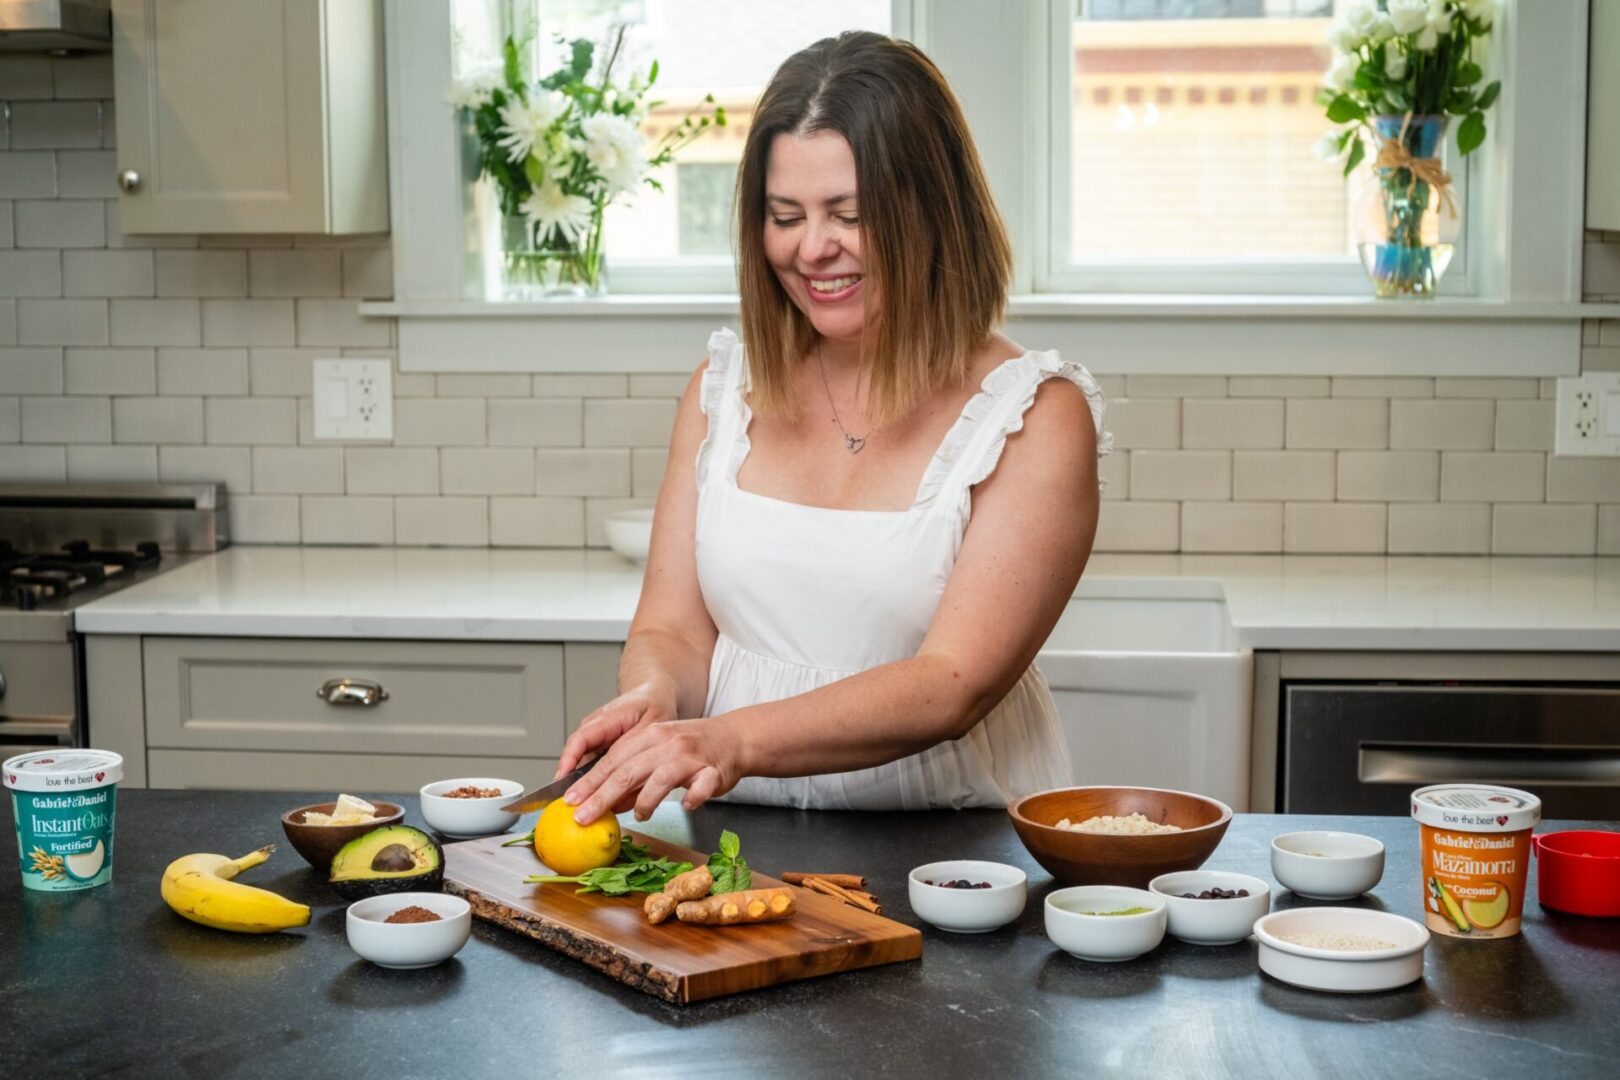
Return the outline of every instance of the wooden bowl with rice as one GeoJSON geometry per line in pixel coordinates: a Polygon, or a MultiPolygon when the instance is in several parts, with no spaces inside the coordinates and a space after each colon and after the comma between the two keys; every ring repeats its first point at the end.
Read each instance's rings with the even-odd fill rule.
{"type": "Polygon", "coordinates": [[[1063,885],[1107,884],[1143,888],[1158,875],[1199,868],[1220,843],[1231,821],[1232,809],[1217,800],[1186,792],[1153,788],[1092,786],[1057,789],[1026,796],[1007,807],[1016,833],[1033,858],[1063,885]]]}

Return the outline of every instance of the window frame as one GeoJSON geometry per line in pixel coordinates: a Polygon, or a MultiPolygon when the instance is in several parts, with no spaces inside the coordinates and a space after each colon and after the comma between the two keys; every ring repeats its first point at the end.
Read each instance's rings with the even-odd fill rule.
{"type": "MultiPolygon", "coordinates": [[[[1073,0],[893,0],[894,31],[929,51],[962,102],[1016,249],[1007,333],[1083,358],[1095,373],[1568,375],[1578,371],[1581,319],[1620,317],[1620,304],[1581,304],[1579,291],[1584,191],[1587,6],[1539,5],[1533,19],[1519,19],[1520,0],[1508,0],[1498,19],[1503,89],[1487,145],[1472,157],[1468,210],[1475,221],[1502,222],[1502,228],[1473,228],[1466,269],[1471,295],[1405,303],[1374,300],[1367,291],[1283,295],[1255,279],[1247,291],[1216,296],[1213,289],[1141,277],[1127,290],[1067,289],[1045,272],[1056,242],[1047,210],[1051,144],[1041,137],[1052,123],[1051,27],[1073,0]],[[1388,348],[1395,330],[1404,335],[1399,351],[1388,348]]],[[[402,371],[690,371],[695,357],[668,349],[671,340],[703,341],[707,330],[736,319],[738,302],[729,258],[674,281],[655,263],[610,268],[610,296],[582,301],[482,302],[468,295],[479,257],[464,238],[459,125],[444,99],[450,82],[449,0],[386,0],[395,293],[392,301],[361,304],[362,315],[397,317],[402,371]]]]}

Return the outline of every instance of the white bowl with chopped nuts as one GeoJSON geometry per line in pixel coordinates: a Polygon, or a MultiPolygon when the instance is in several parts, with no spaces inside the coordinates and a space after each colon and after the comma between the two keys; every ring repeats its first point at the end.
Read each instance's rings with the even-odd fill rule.
{"type": "Polygon", "coordinates": [[[474,777],[436,781],[425,785],[418,791],[422,815],[429,826],[445,836],[456,839],[468,839],[505,833],[514,826],[521,815],[500,809],[523,793],[523,785],[515,781],[496,778],[474,777]]]}
{"type": "Polygon", "coordinates": [[[1334,992],[1365,993],[1397,988],[1422,978],[1424,953],[1431,934],[1422,924],[1398,915],[1362,908],[1323,907],[1290,909],[1265,915],[1253,927],[1259,943],[1258,959],[1260,970],[1283,982],[1310,989],[1334,992]]]}

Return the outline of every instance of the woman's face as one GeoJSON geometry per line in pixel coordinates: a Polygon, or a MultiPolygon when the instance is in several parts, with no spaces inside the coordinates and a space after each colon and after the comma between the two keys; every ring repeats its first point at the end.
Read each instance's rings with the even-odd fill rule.
{"type": "Polygon", "coordinates": [[[778,134],[771,144],[767,165],[764,234],[765,254],[789,296],[824,337],[858,341],[864,329],[865,287],[854,156],[846,139],[836,132],[822,131],[812,135],[778,134]]]}

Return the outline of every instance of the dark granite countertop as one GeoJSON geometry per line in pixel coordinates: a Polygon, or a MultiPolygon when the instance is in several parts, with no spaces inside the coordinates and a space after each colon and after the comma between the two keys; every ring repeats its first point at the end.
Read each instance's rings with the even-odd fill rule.
{"type": "MultiPolygon", "coordinates": [[[[1610,1076],[1620,1055],[1620,923],[1543,912],[1530,896],[1521,937],[1501,942],[1431,941],[1423,981],[1389,993],[1354,996],[1301,991],[1258,973],[1254,942],[1208,949],[1169,940],[1150,955],[1123,965],[1088,964],[1058,951],[1043,935],[1041,901],[1054,883],[1025,853],[1002,812],[853,814],[719,806],[688,815],[666,806],[645,831],[707,850],[724,824],[741,834],[744,851],[761,870],[812,869],[864,871],[892,917],[914,923],[904,888],[909,867],[938,858],[973,857],[1013,862],[1030,872],[1030,903],[1015,925],[984,936],[958,936],[926,928],[921,961],[837,975],[682,1007],[663,1004],[512,933],[480,923],[458,957],[427,971],[385,971],[357,958],[344,939],[344,906],[281,838],[278,813],[331,795],[125,790],[119,793],[113,883],[84,893],[44,894],[21,889],[14,846],[0,846],[0,1012],[6,1036],[0,1076],[395,1078],[531,1075],[670,1077],[1048,1076],[1373,1077],[1610,1076]],[[273,839],[282,844],[272,861],[243,877],[313,906],[310,927],[260,938],[228,934],[184,922],[160,901],[159,876],[169,860],[195,850],[242,854],[273,839]]],[[[1269,878],[1269,839],[1302,826],[1350,829],[1379,837],[1389,848],[1385,878],[1360,904],[1418,916],[1417,826],[1407,819],[1239,815],[1207,866],[1269,878]]],[[[1273,909],[1309,903],[1277,889],[1273,909]]],[[[409,823],[420,824],[415,798],[403,798],[409,823]]]]}

